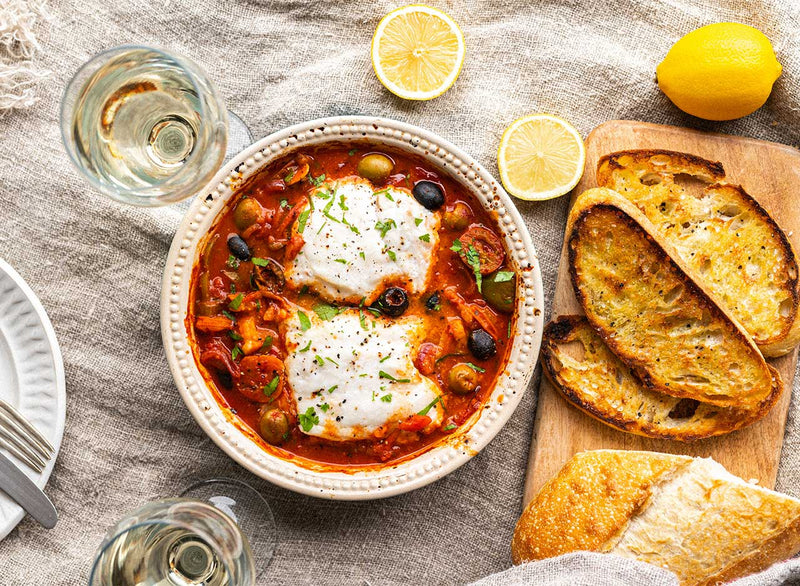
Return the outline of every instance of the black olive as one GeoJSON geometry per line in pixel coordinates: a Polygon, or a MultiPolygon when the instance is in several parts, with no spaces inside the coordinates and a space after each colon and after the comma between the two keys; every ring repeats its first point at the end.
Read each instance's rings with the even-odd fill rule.
{"type": "Polygon", "coordinates": [[[391,317],[398,317],[404,313],[409,306],[409,302],[407,294],[402,288],[396,287],[390,287],[381,294],[377,302],[377,308],[383,313],[391,317]]]}
{"type": "Polygon", "coordinates": [[[245,241],[240,236],[233,234],[228,237],[227,242],[228,247],[233,256],[242,261],[248,261],[251,257],[251,253],[249,248],[245,241]]]}
{"type": "Polygon", "coordinates": [[[426,300],[425,305],[426,309],[433,311],[440,309],[441,298],[439,292],[435,292],[426,300]]]}
{"type": "Polygon", "coordinates": [[[494,340],[490,334],[481,328],[478,328],[470,332],[467,345],[469,350],[477,359],[484,360],[490,358],[496,354],[496,345],[494,340]]]}
{"type": "Polygon", "coordinates": [[[435,210],[441,207],[445,201],[444,194],[441,188],[435,183],[423,180],[415,184],[412,192],[416,200],[426,208],[430,210],[435,210]]]}

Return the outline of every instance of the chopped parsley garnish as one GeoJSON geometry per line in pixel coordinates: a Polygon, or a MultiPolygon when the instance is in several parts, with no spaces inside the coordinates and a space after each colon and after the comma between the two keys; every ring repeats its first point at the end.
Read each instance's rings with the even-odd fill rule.
{"type": "Polygon", "coordinates": [[[299,352],[306,352],[310,349],[312,342],[309,340],[306,346],[299,350],[299,352]]]}
{"type": "Polygon", "coordinates": [[[331,358],[327,357],[325,357],[325,359],[333,364],[337,367],[339,367],[339,366],[338,362],[337,362],[331,358]]]}
{"type": "Polygon", "coordinates": [[[243,352],[241,348],[237,343],[233,348],[231,352],[231,357],[233,360],[237,360],[237,359],[243,352]]]}
{"type": "Polygon", "coordinates": [[[396,261],[396,254],[393,250],[389,249],[386,249],[385,252],[389,257],[392,261],[396,261]]]}
{"type": "Polygon", "coordinates": [[[261,351],[268,350],[271,348],[273,341],[273,337],[268,335],[265,338],[260,349],[261,351]]]}
{"type": "Polygon", "coordinates": [[[416,226],[419,226],[424,220],[421,218],[415,218],[414,221],[416,226]]]}
{"type": "Polygon", "coordinates": [[[386,198],[393,202],[395,201],[392,196],[389,190],[390,189],[386,189],[384,194],[386,198]]]}
{"type": "Polygon", "coordinates": [[[244,296],[242,293],[240,293],[230,302],[228,307],[232,310],[235,311],[239,309],[242,303],[244,296]]]}
{"type": "Polygon", "coordinates": [[[347,259],[337,258],[333,260],[341,264],[347,265],[348,263],[347,259]]]}
{"type": "Polygon", "coordinates": [[[358,152],[358,150],[356,149],[351,149],[348,153],[349,156],[352,156],[358,152]]]}
{"type": "Polygon", "coordinates": [[[345,196],[341,193],[339,197],[339,202],[338,204],[340,208],[344,211],[348,211],[349,209],[350,208],[346,205],[345,196]]]}
{"type": "Polygon", "coordinates": [[[466,365],[472,369],[479,373],[484,373],[485,371],[486,370],[478,366],[471,362],[467,362],[466,365]]]}
{"type": "Polygon", "coordinates": [[[430,242],[430,234],[424,234],[420,236],[419,235],[419,240],[426,242],[430,242]]]}
{"type": "Polygon", "coordinates": [[[324,357],[323,359],[320,355],[316,355],[315,357],[315,361],[320,367],[324,366],[325,362],[324,357]]]}
{"type": "Polygon", "coordinates": [[[388,394],[381,396],[380,399],[382,402],[389,403],[392,401],[392,397],[391,393],[388,393],[388,394]]]}
{"type": "Polygon", "coordinates": [[[495,274],[494,281],[495,283],[506,282],[512,280],[515,274],[511,271],[500,271],[495,274]]]}
{"type": "Polygon", "coordinates": [[[437,396],[432,402],[428,404],[425,408],[418,412],[418,415],[425,416],[436,404],[442,400],[442,396],[437,396]]]}
{"type": "Polygon", "coordinates": [[[300,213],[298,220],[298,233],[302,234],[305,228],[311,209],[305,209],[300,213]]]}
{"type": "Polygon", "coordinates": [[[325,413],[330,409],[330,405],[326,403],[323,403],[319,405],[320,410],[324,413],[325,413]]]}
{"type": "Polygon", "coordinates": [[[394,382],[403,383],[409,383],[411,379],[398,379],[382,370],[380,371],[379,372],[379,378],[386,379],[387,379],[394,382]]]}
{"type": "Polygon", "coordinates": [[[380,359],[379,362],[382,363],[389,359],[390,358],[392,354],[391,353],[386,356],[380,359]]]}
{"type": "Polygon", "coordinates": [[[315,178],[309,172],[308,179],[308,180],[313,186],[318,187],[325,181],[326,177],[324,173],[319,176],[315,178]]]}
{"type": "Polygon", "coordinates": [[[327,390],[327,391],[329,394],[334,392],[338,387],[338,385],[334,385],[327,390]]]}
{"type": "Polygon", "coordinates": [[[223,310],[222,313],[225,317],[234,322],[236,321],[236,319],[234,315],[225,310],[223,310]]]}
{"type": "Polygon", "coordinates": [[[281,199],[280,202],[280,207],[283,209],[289,209],[293,207],[291,204],[289,204],[287,199],[281,199]]]}
{"type": "Polygon", "coordinates": [[[264,267],[268,265],[270,260],[266,259],[257,257],[252,257],[251,260],[254,265],[264,267]]]}
{"type": "Polygon", "coordinates": [[[296,169],[292,169],[284,178],[284,182],[286,182],[288,183],[294,176],[296,172],[296,169]]]}
{"type": "Polygon", "coordinates": [[[280,377],[276,374],[268,384],[264,386],[263,391],[264,395],[268,397],[272,395],[276,390],[280,381],[280,377]]]}
{"type": "Polygon", "coordinates": [[[482,276],[480,268],[480,256],[479,254],[473,245],[469,245],[468,249],[466,252],[466,259],[468,264],[473,270],[475,277],[478,291],[482,293],[482,276]]]}
{"type": "Polygon", "coordinates": [[[234,331],[233,332],[232,330],[228,332],[229,337],[235,341],[240,341],[244,338],[243,337],[234,331]]]}
{"type": "Polygon", "coordinates": [[[368,307],[365,309],[374,315],[374,316],[379,318],[382,314],[380,310],[374,307],[368,307]]]}
{"type": "Polygon", "coordinates": [[[365,255],[364,251],[360,251],[359,254],[362,260],[365,260],[365,255]]]}
{"type": "Polygon", "coordinates": [[[361,308],[359,308],[359,316],[360,324],[362,329],[367,330],[369,329],[366,321],[366,317],[361,308]]]}
{"type": "Polygon", "coordinates": [[[339,307],[323,302],[313,304],[312,308],[321,320],[328,321],[332,319],[345,310],[344,308],[339,307]]]}
{"type": "Polygon", "coordinates": [[[231,283],[230,286],[230,292],[231,294],[235,294],[236,292],[236,287],[235,283],[231,283]]]}
{"type": "Polygon", "coordinates": [[[384,238],[387,232],[393,228],[397,227],[395,222],[392,218],[384,222],[380,221],[376,222],[375,229],[379,231],[382,238],[384,238]]]}
{"type": "Polygon", "coordinates": [[[227,266],[230,268],[234,269],[238,269],[240,262],[236,257],[231,254],[228,258],[226,262],[227,266]]]}
{"type": "Polygon", "coordinates": [[[303,431],[306,432],[310,431],[315,425],[319,424],[319,418],[314,408],[310,406],[305,412],[298,415],[298,419],[300,424],[303,431]]]}
{"type": "Polygon", "coordinates": [[[302,331],[307,331],[311,327],[311,323],[309,318],[306,313],[298,309],[297,314],[300,325],[302,331]]]}
{"type": "Polygon", "coordinates": [[[456,428],[457,427],[455,424],[451,423],[449,424],[443,428],[443,431],[449,431],[456,428]]]}
{"type": "Polygon", "coordinates": [[[323,229],[324,229],[327,224],[327,219],[320,227],[317,232],[316,234],[320,234],[323,229]]]}
{"type": "Polygon", "coordinates": [[[512,326],[511,322],[509,322],[507,328],[507,337],[510,338],[511,336],[511,332],[512,326]]]}
{"type": "Polygon", "coordinates": [[[451,250],[456,253],[460,253],[462,250],[462,244],[459,239],[455,239],[450,249],[451,250]]]}

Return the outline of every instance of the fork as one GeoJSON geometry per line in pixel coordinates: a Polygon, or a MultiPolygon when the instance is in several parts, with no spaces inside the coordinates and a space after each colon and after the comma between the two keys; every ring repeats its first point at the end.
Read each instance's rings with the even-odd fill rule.
{"type": "Polygon", "coordinates": [[[10,453],[36,471],[41,473],[52,456],[55,450],[51,443],[21,414],[11,405],[0,398],[0,448],[4,448],[10,453]]]}

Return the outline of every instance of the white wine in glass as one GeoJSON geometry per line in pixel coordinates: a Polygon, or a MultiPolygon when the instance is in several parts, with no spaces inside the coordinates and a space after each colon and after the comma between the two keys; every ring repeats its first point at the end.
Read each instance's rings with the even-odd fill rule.
{"type": "MultiPolygon", "coordinates": [[[[210,180],[223,163],[228,139],[228,114],[212,83],[198,66],[189,60],[163,50],[140,46],[121,46],[97,55],[81,68],[67,86],[62,102],[61,117],[62,136],[67,152],[80,171],[99,189],[113,198],[128,204],[150,206],[173,203],[194,194],[210,180]]],[[[233,123],[240,123],[238,118],[232,117],[233,123]]]]}

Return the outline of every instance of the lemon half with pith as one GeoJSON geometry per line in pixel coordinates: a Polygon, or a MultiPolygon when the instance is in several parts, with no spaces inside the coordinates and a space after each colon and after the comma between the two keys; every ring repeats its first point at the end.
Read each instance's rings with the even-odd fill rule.
{"type": "Polygon", "coordinates": [[[464,60],[465,52],[464,37],[456,23],[444,12],[424,5],[409,5],[392,11],[381,20],[374,34],[372,44],[372,62],[377,77],[388,90],[402,98],[412,100],[428,100],[439,96],[452,86],[459,74],[464,60]]]}
{"type": "Polygon", "coordinates": [[[498,152],[498,167],[502,183],[509,193],[523,200],[545,200],[564,195],[575,187],[583,174],[585,159],[585,148],[581,136],[573,126],[560,118],[547,114],[536,114],[515,120],[503,134],[498,152]]]}

